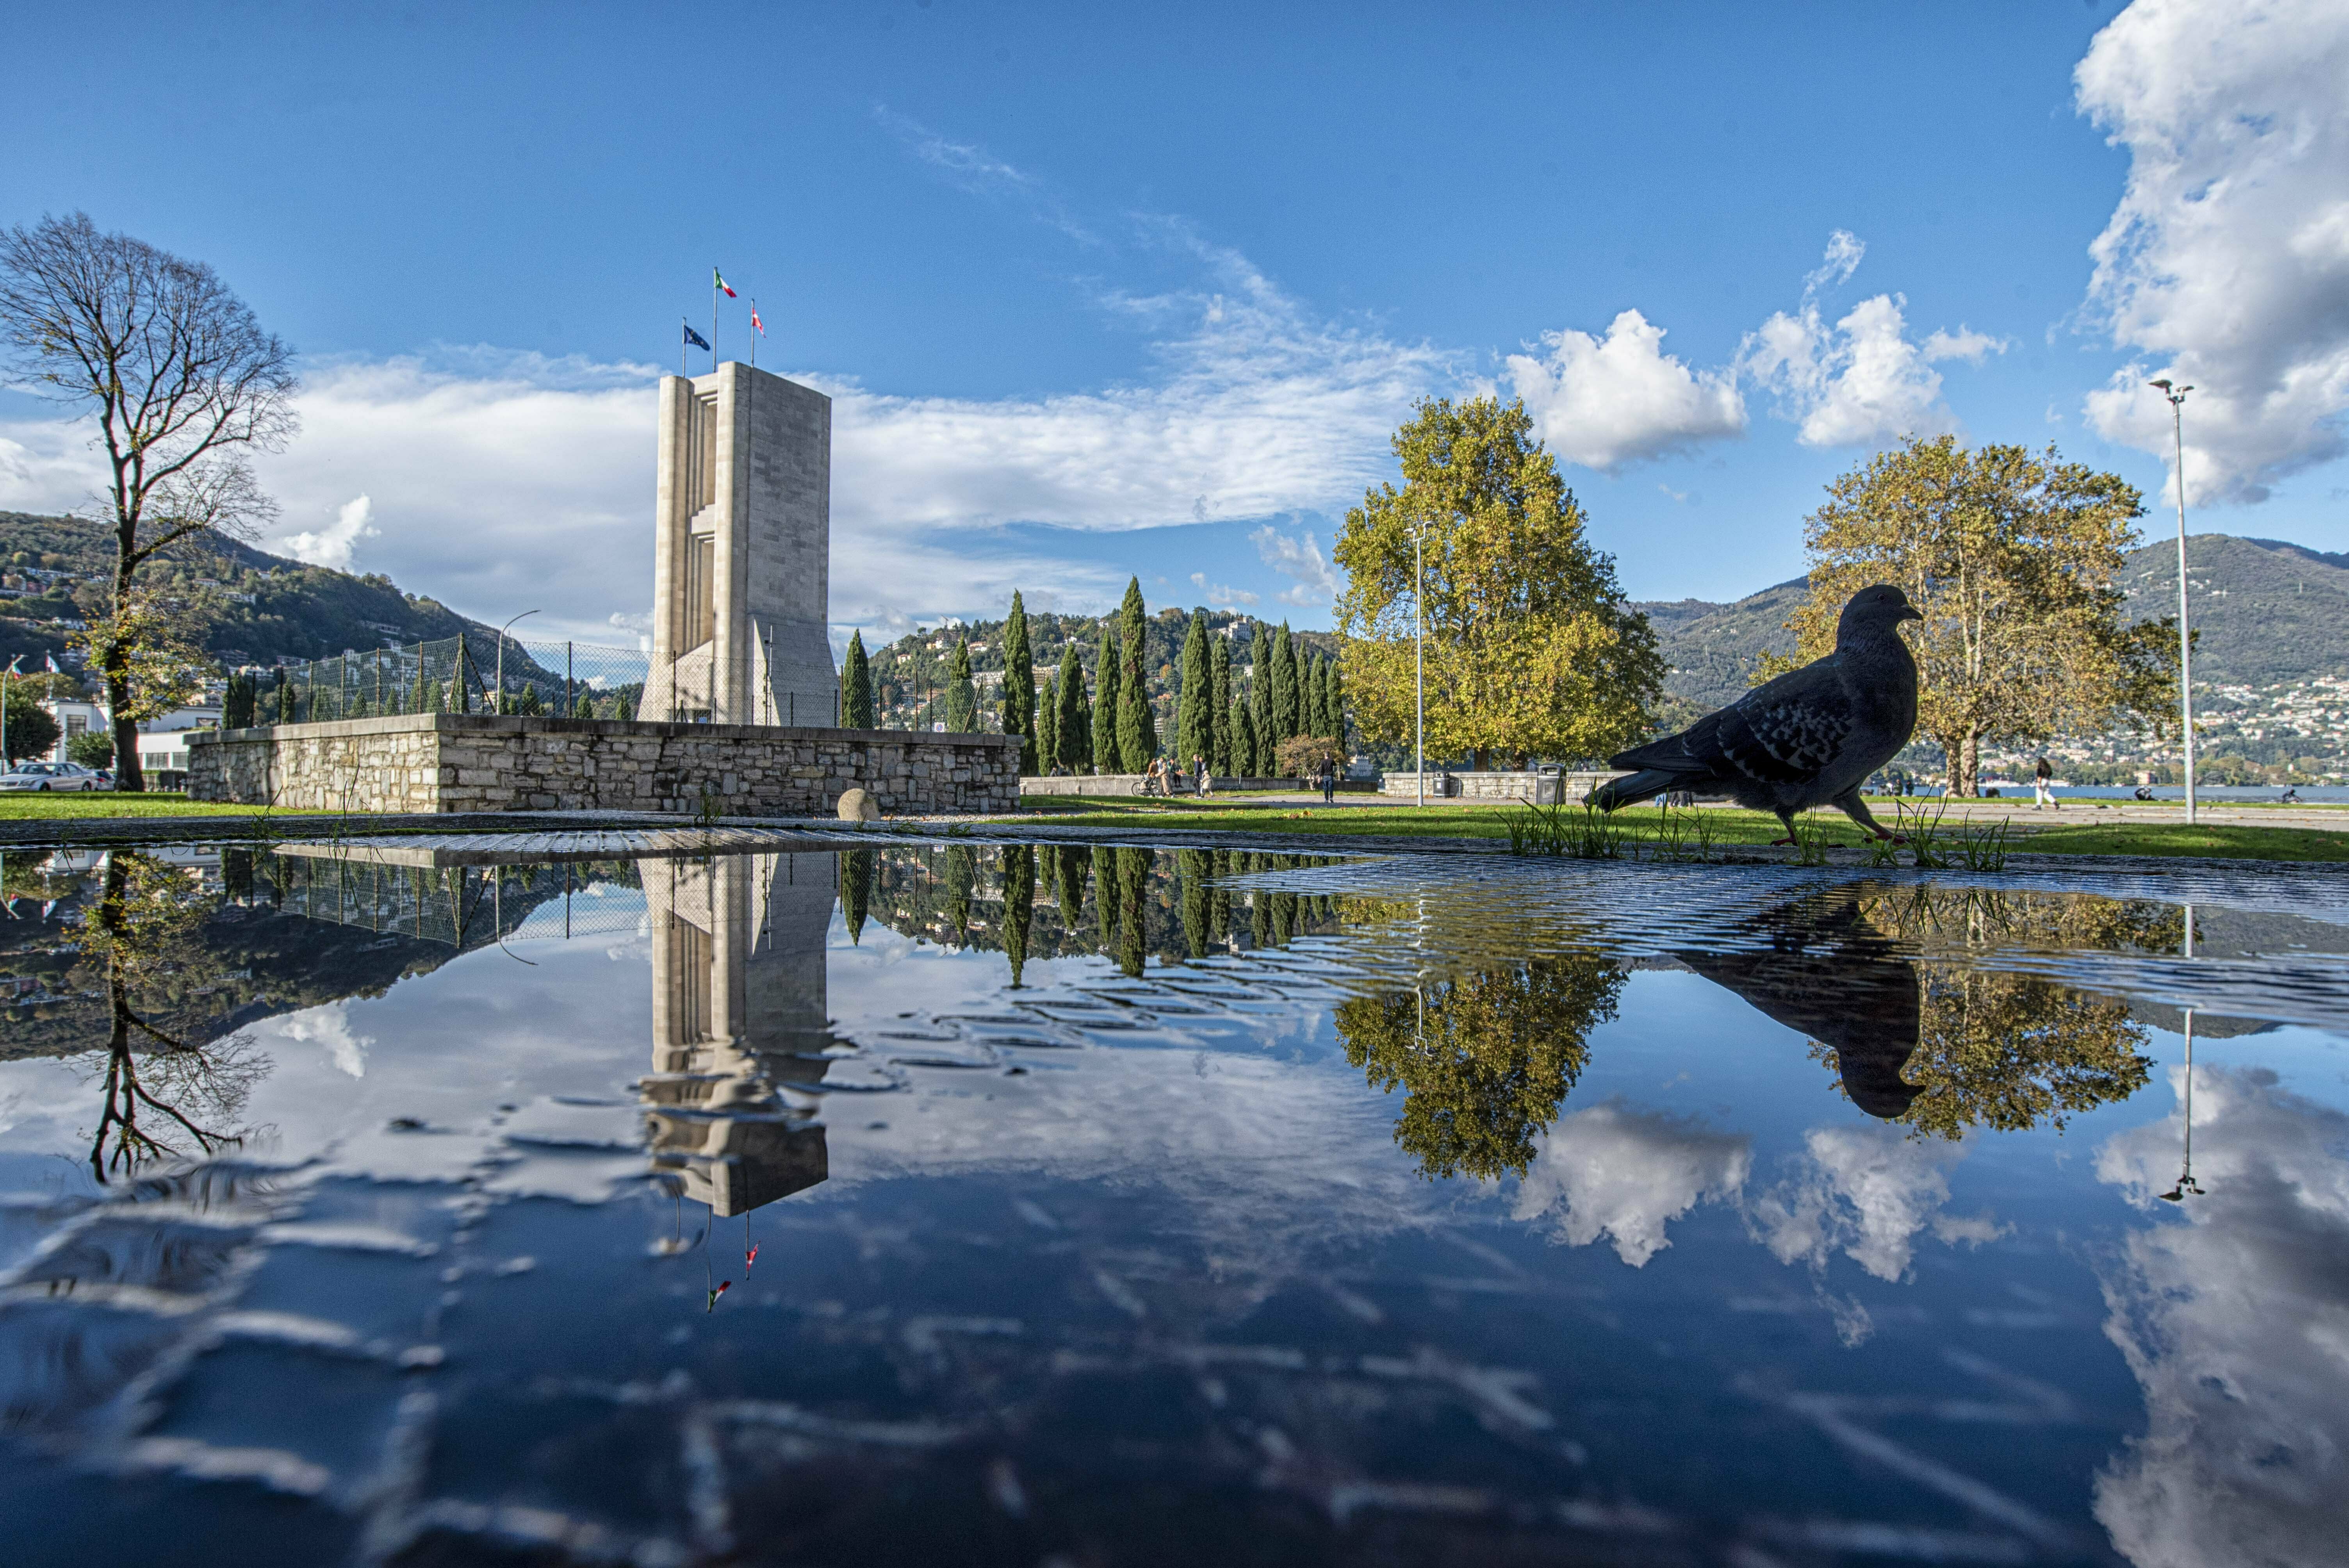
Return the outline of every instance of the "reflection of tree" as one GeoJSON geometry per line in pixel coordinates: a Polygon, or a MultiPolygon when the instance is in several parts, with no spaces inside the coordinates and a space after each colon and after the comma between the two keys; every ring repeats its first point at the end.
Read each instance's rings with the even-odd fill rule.
{"type": "Polygon", "coordinates": [[[1116,851],[1119,913],[1116,959],[1122,972],[1131,977],[1139,977],[1143,973],[1147,953],[1146,942],[1151,884],[1156,856],[1152,851],[1137,848],[1121,848],[1116,851]]]}
{"type": "Polygon", "coordinates": [[[1195,959],[1206,957],[1211,950],[1212,859],[1210,851],[1183,850],[1177,853],[1181,919],[1190,956],[1195,959]]]}
{"type": "Polygon", "coordinates": [[[1048,863],[1053,865],[1060,919],[1063,929],[1073,934],[1083,904],[1090,862],[1089,853],[1073,846],[1049,846],[1044,852],[1050,858],[1048,863]]]}
{"type": "Polygon", "coordinates": [[[841,861],[841,898],[843,918],[854,946],[859,944],[863,928],[867,919],[874,875],[874,852],[868,850],[854,850],[843,852],[841,861]]]}
{"type": "Polygon", "coordinates": [[[1401,1085],[1407,1097],[1393,1136],[1430,1177],[1522,1175],[1535,1154],[1535,1136],[1552,1122],[1585,1063],[1588,1031],[1613,1016],[1626,975],[1600,957],[1581,955],[1470,974],[1425,985],[1417,992],[1351,999],[1337,1007],[1334,1022],[1349,1058],[1374,1086],[1390,1092],[1401,1085]]]}
{"type": "MultiPolygon", "coordinates": [[[[2139,1050],[2148,1037],[2124,1003],[2090,995],[2053,981],[1955,962],[1919,962],[1921,998],[1919,1043],[1902,1075],[1920,1090],[1903,1119],[1921,1132],[1955,1140],[1973,1126],[2017,1131],[2044,1123],[2061,1129],[2070,1117],[2134,1094],[2147,1082],[2150,1062],[2139,1050]]],[[[2183,937],[2183,911],[2155,903],[2003,890],[1950,890],[1920,885],[1860,900],[1868,923],[1898,940],[1920,945],[2011,944],[2037,949],[2178,951],[2183,937]]]]}
{"type": "Polygon", "coordinates": [[[237,1037],[209,1046],[193,1045],[160,1028],[141,1010],[140,993],[196,955],[196,933],[216,900],[180,872],[131,853],[109,856],[99,895],[85,923],[85,947],[105,971],[109,1008],[109,1037],[101,1074],[102,1109],[89,1159],[94,1176],[103,1183],[111,1172],[129,1174],[149,1161],[187,1153],[186,1140],[204,1155],[241,1141],[241,1134],[201,1123],[232,1121],[269,1065],[237,1037]]]}
{"type": "Polygon", "coordinates": [[[1036,872],[1034,852],[1028,845],[1015,845],[1003,848],[1001,872],[1004,892],[1003,940],[1005,951],[1009,961],[1012,988],[1020,987],[1033,915],[1036,872]]]}
{"type": "Polygon", "coordinates": [[[956,945],[968,944],[973,892],[977,879],[976,851],[968,846],[948,846],[945,852],[948,922],[956,945]]]}

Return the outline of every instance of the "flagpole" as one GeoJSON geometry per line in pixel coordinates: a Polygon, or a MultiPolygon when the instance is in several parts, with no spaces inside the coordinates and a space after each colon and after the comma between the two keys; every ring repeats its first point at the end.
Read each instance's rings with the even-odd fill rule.
{"type": "Polygon", "coordinates": [[[685,338],[681,335],[680,341],[680,378],[684,378],[688,373],[688,365],[687,358],[688,349],[685,338]]]}
{"type": "Polygon", "coordinates": [[[751,367],[755,369],[756,344],[759,331],[755,325],[757,316],[755,296],[751,296],[750,302],[751,317],[754,324],[752,331],[750,335],[750,363],[751,367]]]}
{"type": "Polygon", "coordinates": [[[718,332],[718,280],[719,275],[713,264],[712,305],[712,332],[710,335],[710,349],[712,356],[712,373],[716,372],[718,366],[718,351],[716,346],[718,332]]]}

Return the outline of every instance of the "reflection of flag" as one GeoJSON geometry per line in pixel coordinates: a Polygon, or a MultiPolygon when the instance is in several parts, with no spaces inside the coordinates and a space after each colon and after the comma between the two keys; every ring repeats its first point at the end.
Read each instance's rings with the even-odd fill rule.
{"type": "Polygon", "coordinates": [[[713,266],[713,281],[715,288],[722,292],[730,298],[738,297],[736,292],[723,278],[717,269],[713,266]]]}
{"type": "Polygon", "coordinates": [[[709,343],[695,331],[688,322],[683,325],[683,340],[685,344],[706,350],[710,347],[709,343]]]}
{"type": "Polygon", "coordinates": [[[54,656],[45,655],[45,661],[48,673],[56,674],[62,673],[55,660],[54,656]]]}

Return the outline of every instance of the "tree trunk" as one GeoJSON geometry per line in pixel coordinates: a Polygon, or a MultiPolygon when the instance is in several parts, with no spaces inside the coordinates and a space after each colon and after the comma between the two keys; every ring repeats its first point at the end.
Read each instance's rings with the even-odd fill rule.
{"type": "Polygon", "coordinates": [[[139,733],[135,720],[128,717],[131,700],[126,661],[119,648],[109,654],[109,666],[103,674],[112,724],[116,758],[116,788],[119,792],[143,792],[145,789],[139,754],[139,733]]]}
{"type": "Polygon", "coordinates": [[[1962,749],[1963,793],[1968,798],[1977,798],[1980,793],[1980,758],[1981,731],[1970,730],[1964,738],[1962,749]]]}

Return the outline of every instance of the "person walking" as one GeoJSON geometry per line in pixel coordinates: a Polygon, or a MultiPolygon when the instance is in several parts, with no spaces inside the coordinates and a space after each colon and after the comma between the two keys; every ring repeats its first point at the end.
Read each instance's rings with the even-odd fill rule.
{"type": "Polygon", "coordinates": [[[1195,793],[1198,798],[1204,799],[1209,796],[1211,783],[1208,765],[1204,754],[1195,754],[1193,760],[1193,772],[1195,782],[1195,793]]]}
{"type": "Polygon", "coordinates": [[[1337,774],[1335,761],[1325,757],[1321,763],[1319,779],[1324,805],[1334,804],[1334,798],[1337,782],[1337,774]]]}
{"type": "Polygon", "coordinates": [[[2048,758],[2044,754],[2038,758],[2033,771],[2034,810],[2048,808],[2060,809],[2060,804],[2053,797],[2051,785],[2054,772],[2048,758]]]}

